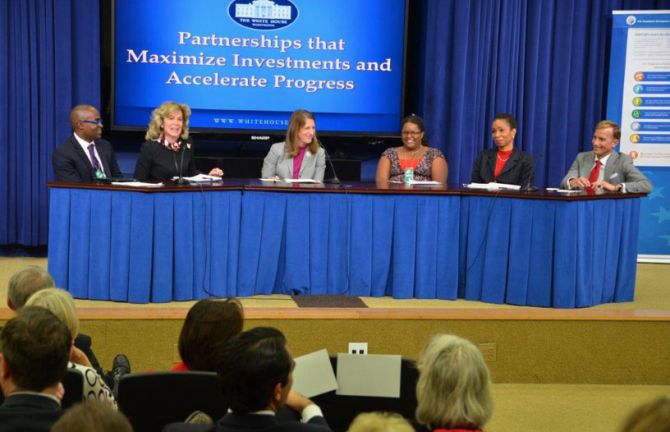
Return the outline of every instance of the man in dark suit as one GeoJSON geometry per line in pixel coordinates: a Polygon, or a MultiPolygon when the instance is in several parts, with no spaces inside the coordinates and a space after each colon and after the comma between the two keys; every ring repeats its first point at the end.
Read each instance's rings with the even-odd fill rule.
{"type": "Polygon", "coordinates": [[[71,336],[67,327],[54,315],[46,309],[37,307],[26,307],[16,317],[9,320],[0,334],[0,344],[2,348],[0,355],[0,386],[5,396],[5,401],[0,407],[0,432],[9,431],[49,431],[52,424],[56,422],[62,413],[58,396],[60,382],[66,373],[71,344],[71,336]]]}
{"type": "Polygon", "coordinates": [[[90,105],[77,105],[71,110],[70,117],[73,134],[60,146],[54,152],[52,156],[52,163],[55,175],[57,181],[81,183],[94,181],[107,178],[121,178],[122,174],[120,170],[111,144],[107,141],[101,139],[103,125],[99,113],[96,108],[90,105]]]}
{"type": "Polygon", "coordinates": [[[219,370],[217,371],[224,398],[228,403],[229,412],[212,427],[207,428],[201,425],[175,424],[169,426],[164,430],[169,432],[206,430],[221,432],[327,432],[331,431],[319,407],[310,400],[291,390],[293,380],[292,373],[295,364],[286,346],[286,339],[280,331],[274,328],[257,327],[241,333],[230,339],[220,353],[214,353],[218,358],[219,370]],[[290,407],[302,417],[301,421],[277,420],[276,413],[284,406],[290,407]]]}
{"type": "Polygon", "coordinates": [[[596,125],[592,140],[593,151],[579,153],[568,172],[561,183],[561,188],[572,189],[585,189],[589,191],[603,190],[613,192],[648,193],[652,191],[652,186],[648,179],[634,166],[632,158],[625,154],[613,150],[619,143],[621,132],[618,124],[604,119],[596,125]]]}

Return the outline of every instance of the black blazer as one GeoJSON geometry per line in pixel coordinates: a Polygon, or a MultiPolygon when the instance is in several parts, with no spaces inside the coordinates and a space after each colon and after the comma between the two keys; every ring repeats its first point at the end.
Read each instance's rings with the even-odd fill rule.
{"type": "Polygon", "coordinates": [[[48,432],[53,424],[62,416],[62,410],[59,404],[54,400],[46,396],[31,394],[18,394],[14,395],[10,394],[6,399],[0,408],[0,432],[18,431],[35,432],[41,431],[48,432]]]}
{"type": "Polygon", "coordinates": [[[141,147],[134,174],[134,178],[145,181],[148,180],[155,180],[160,181],[167,180],[179,175],[179,167],[182,166],[182,176],[193,176],[198,174],[195,164],[192,144],[190,149],[183,145],[179,152],[175,152],[167,149],[157,141],[150,140],[143,143],[141,147]],[[182,151],[183,153],[183,164],[182,161],[182,151]]]}
{"type": "MultiPolygon", "coordinates": [[[[92,182],[96,180],[95,171],[87,155],[73,135],[72,135],[60,146],[55,149],[52,158],[52,163],[55,175],[56,181],[81,183],[86,182],[92,182]]],[[[94,141],[101,162],[106,175],[111,178],[122,178],[122,174],[119,168],[112,145],[108,141],[100,139],[94,141]]]]}
{"type": "Polygon", "coordinates": [[[279,421],[275,416],[269,415],[240,414],[229,412],[214,425],[214,427],[193,424],[179,423],[173,423],[167,426],[162,430],[165,432],[196,432],[200,431],[221,432],[326,432],[332,432],[324,418],[319,416],[311,418],[308,423],[302,423],[299,421],[279,421]]]}
{"type": "MultiPolygon", "coordinates": [[[[534,162],[531,155],[514,147],[512,153],[503,168],[496,181],[497,183],[512,184],[522,186],[533,185],[534,179],[534,162]]],[[[474,165],[472,173],[471,182],[476,183],[486,183],[493,182],[497,153],[497,149],[486,149],[479,153],[474,165]]]]}

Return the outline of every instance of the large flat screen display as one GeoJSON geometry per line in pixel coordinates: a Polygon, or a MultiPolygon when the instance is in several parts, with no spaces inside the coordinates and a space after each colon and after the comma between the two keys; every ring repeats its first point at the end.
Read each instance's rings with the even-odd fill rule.
{"type": "Polygon", "coordinates": [[[134,129],[147,127],[152,110],[164,101],[172,100],[187,104],[192,108],[191,128],[234,132],[247,131],[285,132],[291,111],[302,108],[316,113],[318,131],[336,134],[369,135],[397,134],[402,111],[406,14],[407,0],[203,0],[114,0],[113,95],[112,126],[117,129],[134,129]]]}

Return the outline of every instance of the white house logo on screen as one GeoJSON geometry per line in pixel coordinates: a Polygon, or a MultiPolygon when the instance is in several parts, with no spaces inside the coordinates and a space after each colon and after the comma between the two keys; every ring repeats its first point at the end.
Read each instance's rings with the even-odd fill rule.
{"type": "Polygon", "coordinates": [[[260,30],[273,30],[288,26],[294,22],[298,16],[298,8],[289,0],[233,0],[230,5],[228,12],[231,18],[242,26],[253,29],[260,30]]]}
{"type": "Polygon", "coordinates": [[[629,26],[633,26],[636,22],[636,17],[632,15],[626,18],[626,22],[629,26]]]}

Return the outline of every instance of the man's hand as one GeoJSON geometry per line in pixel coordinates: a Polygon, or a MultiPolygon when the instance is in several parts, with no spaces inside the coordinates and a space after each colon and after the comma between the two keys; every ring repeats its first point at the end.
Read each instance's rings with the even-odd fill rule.
{"type": "Polygon", "coordinates": [[[591,184],[587,177],[579,177],[577,178],[570,179],[569,183],[572,189],[573,188],[580,189],[584,188],[588,188],[591,187],[591,184]]]}
{"type": "Polygon", "coordinates": [[[612,192],[617,190],[617,186],[608,182],[604,180],[601,180],[594,183],[593,182],[593,187],[596,188],[600,188],[612,192]]]}
{"type": "Polygon", "coordinates": [[[306,407],[315,403],[301,394],[295,391],[291,390],[288,394],[285,404],[291,408],[301,414],[305,407],[306,407]]]}

